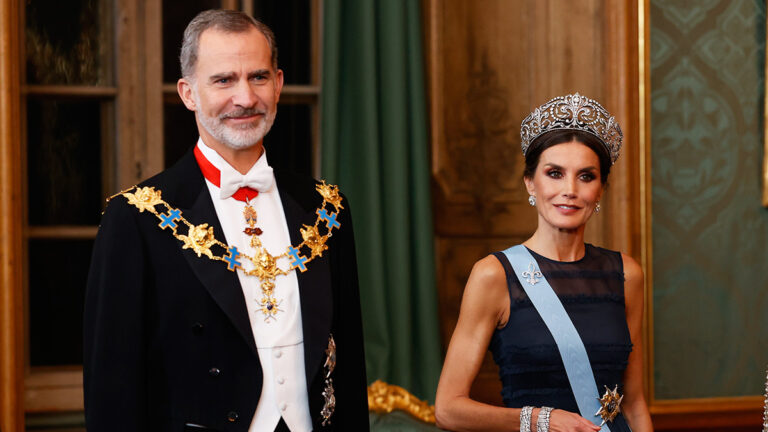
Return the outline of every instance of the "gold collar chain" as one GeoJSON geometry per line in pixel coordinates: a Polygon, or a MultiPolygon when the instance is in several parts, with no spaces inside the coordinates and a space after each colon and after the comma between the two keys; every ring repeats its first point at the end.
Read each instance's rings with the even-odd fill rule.
{"type": "Polygon", "coordinates": [[[316,211],[317,217],[313,226],[305,225],[300,230],[303,240],[298,246],[288,246],[286,251],[279,255],[272,255],[259,243],[255,245],[256,253],[252,256],[244,254],[234,246],[227,245],[215,238],[213,226],[209,227],[207,223],[193,225],[184,218],[181,211],[172,207],[161,198],[161,191],[151,187],[132,187],[109,198],[106,202],[118,195],[124,196],[130,204],[134,206],[141,212],[147,211],[155,215],[160,221],[157,225],[163,230],[170,228],[173,236],[183,243],[182,249],[191,249],[199,257],[205,256],[212,260],[226,262],[228,271],[236,271],[239,267],[246,276],[254,276],[259,279],[263,295],[260,301],[260,309],[267,322],[276,317],[280,303],[274,296],[275,278],[282,275],[287,275],[296,268],[303,272],[307,270],[306,264],[322,254],[329,247],[325,244],[331,236],[333,229],[338,229],[341,225],[337,218],[342,207],[337,185],[327,185],[324,181],[315,187],[324,200],[316,211]],[[283,258],[291,258],[289,269],[281,269],[277,262],[283,258]],[[242,267],[241,256],[249,260],[255,265],[253,269],[247,270],[242,267]],[[178,233],[179,223],[186,226],[186,234],[178,233]],[[325,222],[324,234],[320,233],[321,222],[325,222]],[[335,212],[328,212],[328,204],[334,206],[335,212]],[[213,251],[214,246],[222,250],[218,254],[213,251]],[[303,248],[306,255],[301,255],[303,248]]]}

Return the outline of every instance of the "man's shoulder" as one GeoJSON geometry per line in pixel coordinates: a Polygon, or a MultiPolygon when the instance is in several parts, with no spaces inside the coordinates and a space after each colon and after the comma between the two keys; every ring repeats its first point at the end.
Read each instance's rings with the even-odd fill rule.
{"type": "MultiPolygon", "coordinates": [[[[318,180],[311,176],[275,168],[274,171],[277,185],[280,190],[289,194],[298,200],[311,204],[316,207],[324,200],[317,190],[317,186],[321,185],[324,180],[318,180]]],[[[345,201],[346,198],[340,189],[339,192],[345,201]]]]}
{"type": "Polygon", "coordinates": [[[275,168],[274,173],[277,186],[281,193],[287,194],[295,200],[303,207],[307,210],[317,207],[322,203],[322,196],[317,192],[316,187],[321,182],[308,175],[293,172],[282,169],[275,168]]]}
{"type": "Polygon", "coordinates": [[[163,199],[176,206],[187,207],[196,199],[201,189],[204,185],[204,181],[202,175],[191,151],[188,151],[180,160],[170,167],[151,177],[146,179],[137,185],[137,187],[151,187],[161,191],[163,199]]]}
{"type": "MultiPolygon", "coordinates": [[[[198,195],[203,183],[202,176],[199,171],[195,172],[196,165],[190,165],[186,156],[172,166],[138,183],[134,188],[150,187],[161,193],[161,198],[174,207],[188,207],[198,195]]],[[[122,197],[122,192],[112,197],[108,202],[103,217],[117,217],[122,219],[133,216],[137,209],[128,203],[127,198],[122,197]]],[[[129,189],[128,193],[134,192],[129,189]]]]}

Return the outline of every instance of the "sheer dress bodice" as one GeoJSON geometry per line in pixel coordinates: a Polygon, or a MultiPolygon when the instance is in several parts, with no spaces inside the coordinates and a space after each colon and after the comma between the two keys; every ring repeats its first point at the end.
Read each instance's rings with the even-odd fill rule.
{"type": "MultiPolygon", "coordinates": [[[[559,298],[583,341],[591,364],[600,395],[605,391],[605,385],[611,389],[618,384],[619,392],[623,394],[623,375],[632,346],[625,315],[623,261],[620,253],[586,244],[584,258],[573,262],[561,262],[548,259],[529,250],[538,263],[539,268],[559,298]]],[[[578,408],[554,339],[523,289],[503,252],[493,253],[504,266],[510,299],[510,312],[508,322],[493,333],[489,347],[499,368],[504,403],[507,407],[548,406],[578,413],[578,408]]],[[[608,426],[614,432],[630,430],[621,414],[608,426]]]]}

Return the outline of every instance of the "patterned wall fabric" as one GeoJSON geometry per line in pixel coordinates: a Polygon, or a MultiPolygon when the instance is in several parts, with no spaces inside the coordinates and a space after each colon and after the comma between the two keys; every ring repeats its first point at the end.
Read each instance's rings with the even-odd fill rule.
{"type": "Polygon", "coordinates": [[[756,395],[762,394],[762,379],[768,359],[768,209],[761,207],[761,162],[763,154],[763,116],[766,5],[763,0],[651,0],[651,79],[653,270],[655,397],[661,399],[756,395]]]}

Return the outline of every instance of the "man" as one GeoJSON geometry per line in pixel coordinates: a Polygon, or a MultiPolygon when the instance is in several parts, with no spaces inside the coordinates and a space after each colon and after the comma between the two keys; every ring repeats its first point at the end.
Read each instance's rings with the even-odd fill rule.
{"type": "Polygon", "coordinates": [[[111,197],[96,240],[86,296],[84,380],[86,419],[88,431],[317,431],[324,430],[359,431],[368,429],[365,368],[354,244],[348,205],[332,186],[271,170],[261,141],[272,125],[284,77],[278,68],[274,37],[267,27],[241,12],[217,10],[200,13],[185,30],[181,59],[183,77],[178,82],[177,89],[187,108],[195,112],[200,139],[195,147],[173,167],[131,189],[111,197]]]}

